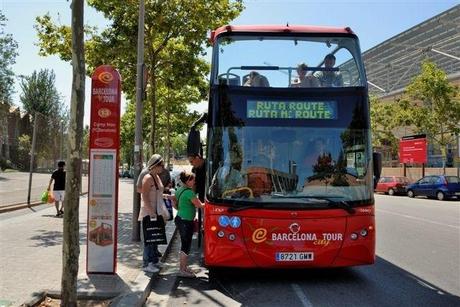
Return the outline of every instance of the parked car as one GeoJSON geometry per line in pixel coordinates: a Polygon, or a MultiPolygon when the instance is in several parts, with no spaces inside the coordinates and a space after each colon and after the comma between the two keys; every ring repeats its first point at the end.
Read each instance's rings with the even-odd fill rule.
{"type": "Polygon", "coordinates": [[[375,192],[387,193],[389,195],[402,194],[406,194],[406,187],[409,183],[409,179],[403,176],[385,176],[380,178],[375,189],[375,192]]]}
{"type": "Polygon", "coordinates": [[[125,170],[121,175],[122,178],[133,178],[134,176],[133,171],[131,170],[125,170]]]}
{"type": "Polygon", "coordinates": [[[458,199],[460,198],[460,178],[456,176],[430,175],[431,176],[426,176],[420,179],[414,183],[410,184],[406,187],[408,197],[422,196],[426,196],[429,198],[437,198],[438,200],[442,200],[455,197],[458,199]]]}

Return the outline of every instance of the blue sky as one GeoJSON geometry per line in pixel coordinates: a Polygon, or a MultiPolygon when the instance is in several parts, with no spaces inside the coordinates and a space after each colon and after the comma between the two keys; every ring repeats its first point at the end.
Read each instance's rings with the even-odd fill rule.
{"type": "MultiPolygon", "coordinates": [[[[365,51],[394,36],[456,5],[459,1],[443,0],[370,1],[359,0],[355,1],[326,0],[320,1],[292,1],[244,0],[246,8],[242,13],[232,24],[295,24],[342,26],[350,26],[360,39],[361,50],[365,51]]],[[[38,52],[36,32],[33,27],[36,16],[43,15],[48,12],[62,24],[70,24],[70,3],[65,0],[0,0],[0,9],[7,18],[6,33],[12,34],[19,46],[19,55],[13,68],[16,75],[29,75],[35,70],[46,69],[53,69],[56,74],[56,85],[65,102],[69,104],[70,98],[72,75],[70,64],[62,61],[56,56],[40,57],[38,52]]],[[[87,7],[85,14],[85,23],[103,28],[108,22],[93,9],[87,7]]],[[[86,88],[85,125],[89,122],[90,99],[89,95],[90,79],[87,78],[86,88]]],[[[14,98],[14,103],[20,106],[19,95],[20,89],[17,83],[14,98]]],[[[202,110],[203,104],[195,108],[202,110]]]]}

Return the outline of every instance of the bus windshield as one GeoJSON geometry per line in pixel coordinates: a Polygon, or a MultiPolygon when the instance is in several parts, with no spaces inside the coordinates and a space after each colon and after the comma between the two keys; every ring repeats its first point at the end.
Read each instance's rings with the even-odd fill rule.
{"type": "Polygon", "coordinates": [[[214,104],[212,115],[214,124],[209,127],[208,140],[208,197],[210,201],[225,203],[239,201],[273,205],[300,206],[312,205],[326,207],[329,201],[344,201],[359,204],[368,204],[372,199],[372,154],[370,150],[370,137],[367,99],[363,98],[364,90],[360,92],[352,91],[346,95],[339,93],[324,93],[318,98],[317,93],[302,92],[298,95],[293,95],[291,89],[263,89],[256,91],[246,88],[232,88],[226,85],[218,85],[220,101],[214,104]]]}
{"type": "Polygon", "coordinates": [[[304,204],[314,198],[326,198],[335,200],[354,201],[370,200],[369,153],[365,150],[367,141],[366,134],[361,131],[356,131],[337,128],[323,128],[301,127],[292,128],[280,127],[227,127],[214,129],[212,144],[221,144],[222,150],[214,153],[222,155],[222,161],[213,173],[212,179],[209,185],[209,198],[214,201],[227,199],[262,203],[266,202],[275,203],[304,204]]]}
{"type": "Polygon", "coordinates": [[[235,86],[278,87],[344,87],[365,86],[366,81],[363,66],[360,60],[360,51],[357,37],[353,35],[320,36],[316,35],[278,36],[260,34],[256,36],[252,35],[243,35],[223,36],[218,39],[214,51],[214,62],[218,67],[214,69],[214,74],[212,80],[212,84],[220,84],[224,83],[235,86]]]}

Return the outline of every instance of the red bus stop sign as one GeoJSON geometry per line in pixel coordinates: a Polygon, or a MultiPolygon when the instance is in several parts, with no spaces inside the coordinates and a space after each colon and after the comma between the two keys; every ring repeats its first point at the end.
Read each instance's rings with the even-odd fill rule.
{"type": "Polygon", "coordinates": [[[90,142],[89,154],[90,158],[89,171],[88,206],[87,258],[86,265],[87,273],[115,273],[116,269],[117,227],[118,195],[118,175],[120,132],[120,117],[121,83],[119,72],[109,65],[103,65],[96,68],[92,76],[91,97],[90,142]]]}

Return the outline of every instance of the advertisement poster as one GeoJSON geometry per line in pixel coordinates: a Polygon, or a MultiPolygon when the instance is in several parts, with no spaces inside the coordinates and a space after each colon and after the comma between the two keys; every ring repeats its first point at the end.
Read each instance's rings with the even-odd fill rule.
{"type": "Polygon", "coordinates": [[[404,137],[400,140],[399,147],[399,157],[400,163],[427,163],[427,141],[425,135],[415,135],[409,136],[404,137]]]}
{"type": "Polygon", "coordinates": [[[118,198],[118,179],[120,120],[120,75],[112,66],[104,65],[98,67],[92,75],[91,104],[89,163],[88,214],[87,249],[87,273],[97,273],[114,274],[116,270],[117,230],[118,198]]]}

